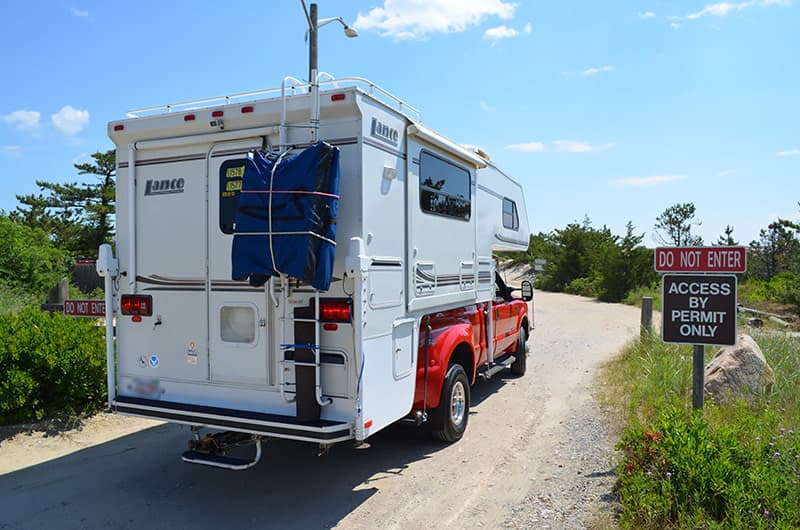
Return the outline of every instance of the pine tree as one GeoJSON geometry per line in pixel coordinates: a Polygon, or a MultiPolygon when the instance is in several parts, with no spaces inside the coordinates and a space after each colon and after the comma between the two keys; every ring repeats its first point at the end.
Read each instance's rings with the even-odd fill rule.
{"type": "Polygon", "coordinates": [[[35,181],[41,193],[21,196],[17,194],[17,200],[21,203],[11,215],[14,219],[29,226],[45,230],[53,241],[60,247],[68,250],[73,257],[95,257],[100,244],[112,241],[114,231],[115,181],[116,169],[115,150],[92,153],[93,163],[73,164],[79,175],[95,175],[98,182],[88,183],[75,182],[62,184],[40,180],[35,181]]]}

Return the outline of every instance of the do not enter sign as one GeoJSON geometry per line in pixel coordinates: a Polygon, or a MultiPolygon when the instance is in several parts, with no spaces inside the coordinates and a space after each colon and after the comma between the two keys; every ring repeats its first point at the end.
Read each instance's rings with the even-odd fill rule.
{"type": "Polygon", "coordinates": [[[101,317],[105,316],[105,302],[102,300],[64,300],[64,315],[87,317],[101,317]]]}
{"type": "Polygon", "coordinates": [[[735,345],[737,336],[736,329],[736,316],[737,286],[736,277],[731,275],[672,275],[668,274],[663,276],[663,286],[662,337],[664,342],[673,343],[719,345],[735,345]]]}

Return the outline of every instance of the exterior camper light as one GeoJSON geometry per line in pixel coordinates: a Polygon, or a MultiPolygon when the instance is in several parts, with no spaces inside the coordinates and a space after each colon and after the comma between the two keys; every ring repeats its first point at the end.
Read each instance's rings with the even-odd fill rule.
{"type": "MultiPolygon", "coordinates": [[[[152,296],[148,295],[122,295],[120,303],[121,311],[122,315],[145,316],[152,316],[153,310],[152,296]]],[[[140,319],[136,319],[136,321],[140,321],[140,319]]]]}

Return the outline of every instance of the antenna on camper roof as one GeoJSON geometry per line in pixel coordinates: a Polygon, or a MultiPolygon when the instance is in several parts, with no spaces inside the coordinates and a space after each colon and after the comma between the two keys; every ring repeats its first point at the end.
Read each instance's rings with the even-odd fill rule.
{"type": "Polygon", "coordinates": [[[332,22],[339,22],[343,27],[345,35],[350,38],[358,37],[357,30],[348,25],[341,17],[335,17],[318,20],[318,6],[315,2],[310,4],[310,9],[307,9],[305,0],[300,0],[305,14],[309,28],[307,31],[306,36],[309,43],[309,71],[308,78],[312,95],[311,139],[312,143],[317,140],[317,136],[319,124],[319,100],[318,59],[318,40],[317,35],[320,28],[332,22]]]}

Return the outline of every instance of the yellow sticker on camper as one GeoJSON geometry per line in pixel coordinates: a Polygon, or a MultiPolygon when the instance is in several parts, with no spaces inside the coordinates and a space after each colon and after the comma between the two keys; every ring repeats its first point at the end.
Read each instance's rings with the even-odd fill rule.
{"type": "Polygon", "coordinates": [[[226,191],[230,192],[235,191],[240,191],[242,188],[242,180],[234,180],[226,183],[226,191]]]}
{"type": "Polygon", "coordinates": [[[244,173],[244,166],[237,167],[231,167],[227,169],[226,174],[226,178],[230,179],[235,178],[242,178],[244,173]]]}

